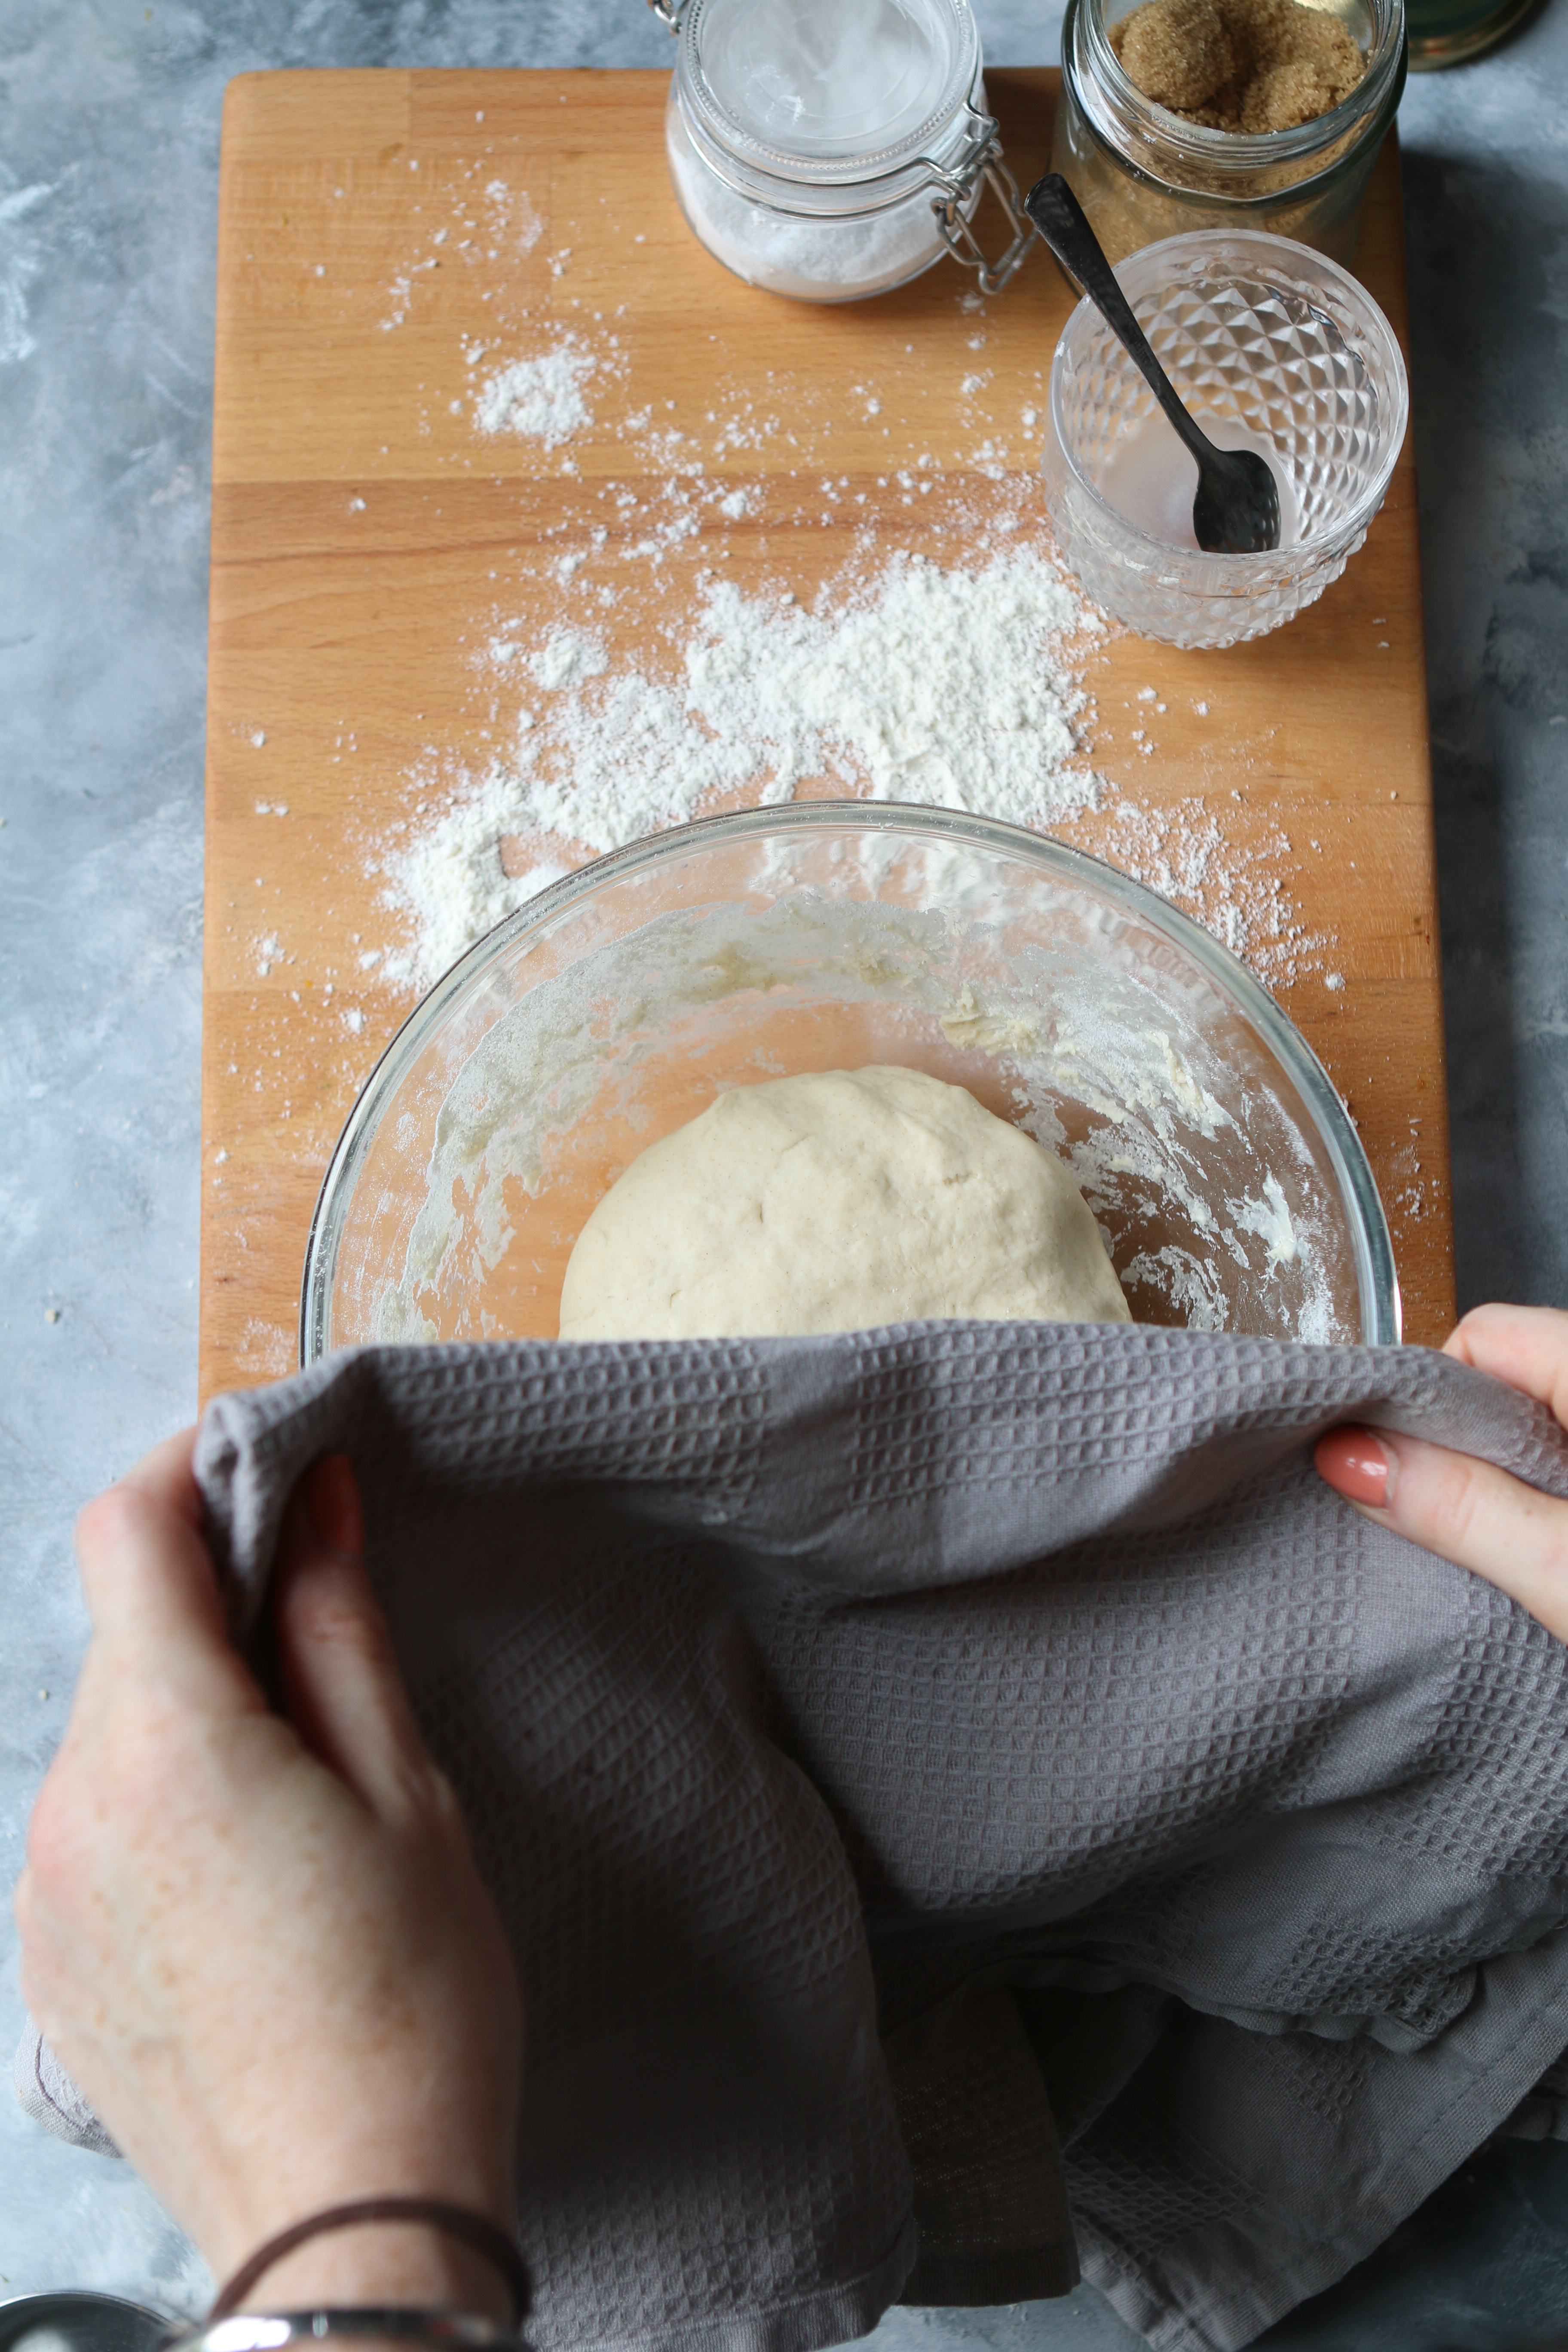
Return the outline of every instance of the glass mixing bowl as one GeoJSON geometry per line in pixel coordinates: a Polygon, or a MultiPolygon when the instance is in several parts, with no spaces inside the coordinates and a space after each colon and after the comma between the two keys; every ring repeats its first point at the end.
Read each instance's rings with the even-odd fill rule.
{"type": "Polygon", "coordinates": [[[555,1337],[565,1260],[589,1212],[636,1155],[731,1087],[800,1071],[894,1062],[958,1083],[1068,1159],[1098,1216],[1137,1320],[1317,1341],[1398,1339],[1398,1296],[1388,1232],[1366,1157],[1322,1066],[1262,986],[1205,931],[1108,866],[1011,825],[935,809],[817,802],[713,817],[610,855],[546,890],[469,950],[410,1016],[363,1088],[329,1167],[310,1236],[302,1296],[301,1360],[360,1342],[555,1337]]]}

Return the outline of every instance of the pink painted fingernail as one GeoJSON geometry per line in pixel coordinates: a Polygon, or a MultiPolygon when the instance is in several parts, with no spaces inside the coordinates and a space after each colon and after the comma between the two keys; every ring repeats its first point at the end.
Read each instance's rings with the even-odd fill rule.
{"type": "Polygon", "coordinates": [[[1317,1468],[1327,1483],[1349,1500],[1375,1508],[1386,1507],[1391,1496],[1393,1461],[1388,1447],[1365,1429],[1343,1428],[1329,1433],[1317,1445],[1314,1457],[1317,1468]]]}
{"type": "Polygon", "coordinates": [[[306,1493],[307,1510],[317,1539],[326,1549],[356,1558],[363,1549],[363,1508],[352,1460],[342,1453],[325,1456],[310,1472],[306,1493]]]}

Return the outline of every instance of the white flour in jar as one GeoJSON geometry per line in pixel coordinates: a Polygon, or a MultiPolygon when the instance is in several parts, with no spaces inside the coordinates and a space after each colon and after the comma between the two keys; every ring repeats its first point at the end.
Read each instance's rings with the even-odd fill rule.
{"type": "Polygon", "coordinates": [[[942,121],[943,100],[952,108],[953,68],[962,66],[963,32],[948,0],[816,0],[759,10],[738,0],[715,0],[700,21],[700,73],[720,120],[694,142],[681,97],[666,121],[669,163],[679,201],[698,237],[728,267],[749,282],[805,299],[842,299],[885,291],[925,268],[945,250],[932,202],[936,185],[917,157],[928,147],[952,162],[954,114],[942,121]],[[899,201],[879,210],[877,183],[897,155],[901,164],[891,184],[899,201]],[[732,169],[710,162],[703,139],[725,145],[733,135],[732,169]]]}
{"type": "Polygon", "coordinates": [[[713,255],[743,279],[805,299],[847,298],[886,290],[918,273],[941,256],[944,247],[929,190],[920,190],[889,210],[848,218],[816,219],[777,212],[750,202],[723,184],[703,163],[685,136],[670,135],[669,163],[678,195],[694,232],[713,255]]]}

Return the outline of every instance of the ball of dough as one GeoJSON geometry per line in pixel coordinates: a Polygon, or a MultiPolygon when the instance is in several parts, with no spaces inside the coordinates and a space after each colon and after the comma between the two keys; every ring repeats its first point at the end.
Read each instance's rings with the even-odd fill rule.
{"type": "Polygon", "coordinates": [[[576,1241],[564,1277],[559,1332],[566,1339],[809,1335],[931,1318],[1125,1322],[1130,1314],[1092,1214],[1062,1161],[959,1088],[907,1067],[874,1066],[853,1072],[813,1073],[733,1089],[637,1158],[597,1205],[576,1241]]]}

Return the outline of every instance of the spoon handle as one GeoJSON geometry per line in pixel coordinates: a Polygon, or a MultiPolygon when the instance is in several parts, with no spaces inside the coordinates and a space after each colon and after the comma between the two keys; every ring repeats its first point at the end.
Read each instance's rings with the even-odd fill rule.
{"type": "Polygon", "coordinates": [[[1216,454],[1181,401],[1150,344],[1072,188],[1061,174],[1048,173],[1029,190],[1025,206],[1053,253],[1099,310],[1122,342],[1189,452],[1201,465],[1216,454]]]}

